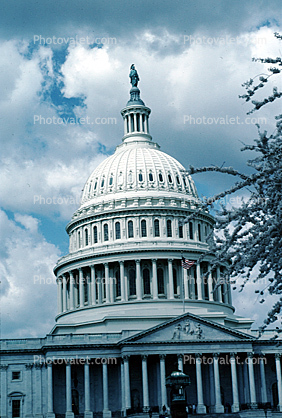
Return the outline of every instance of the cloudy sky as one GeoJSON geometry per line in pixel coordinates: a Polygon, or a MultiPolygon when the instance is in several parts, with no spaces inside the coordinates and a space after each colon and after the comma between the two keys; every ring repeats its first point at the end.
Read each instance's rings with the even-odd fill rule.
{"type": "MultiPolygon", "coordinates": [[[[254,1],[154,0],[119,1],[99,0],[49,0],[45,2],[29,0],[0,0],[0,74],[1,150],[0,184],[1,320],[2,338],[18,338],[32,336],[43,336],[51,330],[56,312],[56,287],[52,269],[58,258],[68,252],[68,238],[64,228],[79,204],[82,188],[88,177],[99,162],[112,153],[123,135],[123,123],[119,112],[125,106],[129,96],[129,67],[134,62],[140,77],[141,97],[152,110],[150,125],[153,139],[161,145],[162,150],[174,156],[186,167],[212,164],[233,166],[246,171],[246,159],[251,156],[239,151],[243,143],[251,143],[257,136],[256,122],[271,133],[274,129],[274,116],[278,111],[275,103],[246,119],[250,106],[237,97],[244,92],[242,82],[267,72],[267,66],[252,62],[252,57],[281,56],[281,45],[272,34],[280,30],[281,0],[254,1]],[[87,118],[88,123],[79,123],[79,118],[87,118]]],[[[253,317],[259,325],[273,301],[269,298],[263,306],[257,302],[254,293],[254,285],[250,284],[243,293],[232,292],[237,314],[253,317]]],[[[200,196],[211,196],[230,184],[230,180],[222,176],[198,175],[194,177],[200,196]]],[[[269,82],[262,95],[267,95],[274,86],[269,82]]]]}

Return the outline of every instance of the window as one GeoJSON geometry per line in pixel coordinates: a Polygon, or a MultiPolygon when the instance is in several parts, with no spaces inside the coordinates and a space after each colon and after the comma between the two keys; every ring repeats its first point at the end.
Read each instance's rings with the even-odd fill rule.
{"type": "Polygon", "coordinates": [[[104,177],[101,182],[101,188],[105,187],[104,186],[104,177]]]}
{"type": "Polygon", "coordinates": [[[177,184],[180,185],[180,180],[178,175],[176,176],[177,184]]]}
{"type": "Polygon", "coordinates": [[[97,181],[96,181],[94,186],[94,190],[96,190],[97,186],[97,181]]]}
{"type": "Polygon", "coordinates": [[[88,192],[90,193],[92,184],[90,181],[89,188],[88,192]]]}
{"type": "Polygon", "coordinates": [[[177,272],[175,268],[173,270],[173,282],[174,294],[178,294],[178,289],[177,276],[177,272]]]}
{"type": "Polygon", "coordinates": [[[159,221],[160,220],[156,219],[154,221],[154,235],[155,237],[159,237],[160,235],[159,221]]]}
{"type": "Polygon", "coordinates": [[[201,230],[201,226],[202,225],[198,224],[198,237],[199,241],[202,241],[201,230]]]}
{"type": "Polygon", "coordinates": [[[121,238],[120,229],[120,222],[116,222],[115,227],[115,235],[116,239],[120,239],[121,238]]]}
{"type": "Polygon", "coordinates": [[[172,179],[171,174],[168,174],[168,179],[169,183],[172,183],[172,179]]]}
{"type": "Polygon", "coordinates": [[[163,177],[162,173],[159,173],[159,181],[162,182],[163,182],[163,177]]]}
{"type": "Polygon", "coordinates": [[[178,228],[179,230],[179,238],[183,238],[183,225],[179,222],[178,228]]]}
{"type": "Polygon", "coordinates": [[[143,180],[143,174],[141,173],[139,173],[139,181],[142,182],[143,180]]]}
{"type": "Polygon", "coordinates": [[[190,220],[189,225],[189,237],[192,241],[193,239],[193,224],[190,220]]]}
{"type": "Polygon", "coordinates": [[[149,176],[149,181],[151,181],[152,183],[153,179],[153,175],[150,171],[149,176]]]}
{"type": "Polygon", "coordinates": [[[97,226],[94,226],[93,229],[93,233],[94,243],[97,243],[98,241],[98,239],[97,226]]]}
{"type": "Polygon", "coordinates": [[[115,274],[116,283],[115,284],[116,293],[116,297],[120,297],[121,295],[121,289],[120,276],[120,272],[118,269],[115,274]]]}
{"type": "Polygon", "coordinates": [[[135,271],[134,269],[130,269],[129,272],[129,296],[135,296],[136,294],[136,276],[135,271]]]}
{"type": "Polygon", "coordinates": [[[186,188],[187,186],[186,179],[183,175],[183,181],[186,188]]]}
{"type": "Polygon", "coordinates": [[[167,220],[167,237],[172,237],[172,225],[171,220],[167,220]]]}
{"type": "Polygon", "coordinates": [[[88,229],[85,229],[85,246],[88,246],[89,242],[89,240],[88,229]]]}
{"type": "Polygon", "coordinates": [[[84,280],[84,303],[87,303],[88,301],[88,277],[86,274],[86,278],[85,276],[83,282],[84,280]]]}
{"type": "Polygon", "coordinates": [[[150,274],[149,269],[145,268],[143,271],[143,283],[144,295],[149,295],[151,294],[150,285],[150,274]]]}
{"type": "Polygon", "coordinates": [[[164,277],[163,270],[162,268],[158,268],[157,271],[157,278],[158,290],[158,294],[162,294],[166,293],[164,291],[164,277]]]}
{"type": "Polygon", "coordinates": [[[142,237],[146,237],[147,236],[146,221],[147,220],[142,220],[141,223],[141,235],[142,237]]]}
{"type": "Polygon", "coordinates": [[[19,400],[14,400],[16,399],[12,400],[12,418],[20,418],[21,414],[21,401],[19,400]]]}
{"type": "Polygon", "coordinates": [[[109,239],[108,228],[108,224],[104,224],[104,241],[108,241],[109,239]]]}
{"type": "Polygon", "coordinates": [[[131,183],[133,182],[133,178],[131,170],[128,175],[128,182],[131,183]]]}
{"type": "Polygon", "coordinates": [[[12,380],[20,380],[21,378],[21,372],[19,371],[13,371],[12,374],[12,380]]]}
{"type": "Polygon", "coordinates": [[[109,180],[109,185],[111,186],[113,183],[113,177],[111,176],[109,180]]]}
{"type": "Polygon", "coordinates": [[[132,238],[134,237],[133,228],[133,221],[128,221],[128,238],[132,238]]]}

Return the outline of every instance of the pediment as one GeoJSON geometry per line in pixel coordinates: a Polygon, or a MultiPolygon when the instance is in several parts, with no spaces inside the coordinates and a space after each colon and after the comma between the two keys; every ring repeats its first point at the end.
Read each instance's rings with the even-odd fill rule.
{"type": "Polygon", "coordinates": [[[194,315],[187,313],[150,329],[137,334],[122,341],[125,342],[136,342],[140,343],[163,342],[194,342],[217,341],[225,341],[252,340],[252,337],[239,331],[223,326],[211,321],[206,320],[194,315]]]}

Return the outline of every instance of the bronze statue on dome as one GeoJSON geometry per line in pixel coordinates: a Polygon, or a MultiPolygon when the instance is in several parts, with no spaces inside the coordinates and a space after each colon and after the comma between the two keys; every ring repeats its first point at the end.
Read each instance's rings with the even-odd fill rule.
{"type": "Polygon", "coordinates": [[[133,63],[130,68],[130,72],[129,76],[131,80],[132,87],[137,87],[138,81],[139,81],[139,77],[136,68],[135,70],[135,66],[133,63]]]}

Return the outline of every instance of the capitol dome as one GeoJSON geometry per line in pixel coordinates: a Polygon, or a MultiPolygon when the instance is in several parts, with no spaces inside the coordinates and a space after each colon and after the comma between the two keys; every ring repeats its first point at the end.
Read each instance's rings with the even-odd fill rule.
{"type": "Polygon", "coordinates": [[[186,311],[235,327],[241,327],[234,314],[229,280],[221,280],[226,270],[224,264],[211,269],[212,256],[208,252],[208,238],[213,229],[214,219],[208,212],[201,209],[194,182],[183,166],[173,157],[161,151],[159,145],[153,141],[149,131],[149,116],[151,111],[140,98],[140,91],[136,84],[130,89],[130,99],[121,111],[124,123],[124,135],[114,154],[105,159],[92,173],[86,182],[83,190],[81,204],[66,227],[69,238],[69,254],[59,259],[54,269],[58,287],[58,313],[53,334],[93,332],[108,332],[120,335],[129,335],[176,317],[186,311]],[[195,264],[188,270],[182,267],[183,257],[195,264]],[[194,217],[188,222],[184,221],[192,213],[194,217]]]}

